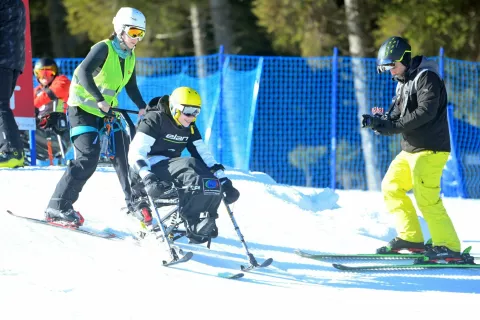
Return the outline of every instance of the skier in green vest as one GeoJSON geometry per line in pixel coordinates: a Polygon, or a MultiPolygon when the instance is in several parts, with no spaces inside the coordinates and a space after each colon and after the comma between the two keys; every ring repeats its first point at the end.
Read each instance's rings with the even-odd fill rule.
{"type": "MultiPolygon", "coordinates": [[[[113,19],[114,31],[110,38],[102,41],[94,45],[86,57],[74,72],[70,89],[68,102],[68,116],[70,124],[70,133],[74,148],[75,154],[74,160],[70,161],[64,174],[58,183],[45,212],[46,220],[74,226],[81,226],[85,220],[80,213],[73,209],[73,205],[78,198],[83,186],[96,170],[101,151],[101,140],[106,121],[113,118],[105,115],[118,105],[117,96],[124,87],[131,100],[135,103],[139,110],[138,115],[144,116],[146,104],[139,91],[136,80],[134,48],[144,38],[146,27],[146,20],[144,15],[134,8],[122,7],[113,19]]],[[[127,159],[129,144],[129,138],[120,121],[113,121],[113,125],[109,127],[113,132],[112,143],[115,153],[111,160],[123,189],[127,206],[131,206],[132,193],[128,176],[128,163],[127,159]]]]}

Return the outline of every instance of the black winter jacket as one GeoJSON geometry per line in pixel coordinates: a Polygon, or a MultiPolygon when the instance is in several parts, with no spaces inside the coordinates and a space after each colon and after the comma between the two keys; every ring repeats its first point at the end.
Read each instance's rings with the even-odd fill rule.
{"type": "Polygon", "coordinates": [[[438,64],[434,61],[422,56],[416,56],[412,61],[411,66],[406,72],[404,81],[399,81],[396,90],[396,96],[393,98],[392,105],[387,116],[392,122],[392,127],[387,130],[390,133],[401,133],[403,138],[401,144],[402,150],[412,153],[428,150],[433,151],[443,151],[450,152],[450,139],[447,115],[447,102],[448,100],[445,85],[438,72],[438,64]]]}
{"type": "Polygon", "coordinates": [[[22,0],[0,0],[0,68],[4,68],[23,71],[25,63],[25,38],[26,16],[26,11],[22,0]]]}
{"type": "MultiPolygon", "coordinates": [[[[186,148],[192,157],[200,160],[209,168],[218,163],[209,150],[194,122],[188,127],[184,127],[176,123],[172,116],[168,107],[168,101],[164,104],[158,103],[160,96],[151,100],[145,116],[139,123],[136,134],[130,145],[129,156],[129,162],[132,164],[140,160],[148,161],[151,166],[163,160],[180,157],[186,148]],[[156,105],[158,107],[151,107],[156,105]]],[[[218,176],[219,179],[224,176],[218,176]]]]}

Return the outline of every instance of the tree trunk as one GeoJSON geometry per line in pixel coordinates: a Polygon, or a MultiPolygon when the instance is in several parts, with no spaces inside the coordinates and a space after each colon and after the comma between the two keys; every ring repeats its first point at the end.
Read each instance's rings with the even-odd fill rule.
{"type": "Polygon", "coordinates": [[[195,54],[197,57],[206,55],[205,46],[205,41],[204,22],[199,12],[198,7],[195,3],[191,3],[190,8],[190,15],[191,23],[193,38],[195,54]]]}
{"type": "Polygon", "coordinates": [[[52,50],[55,58],[66,57],[70,57],[74,55],[75,43],[75,38],[68,33],[66,21],[64,19],[66,16],[66,11],[63,5],[61,0],[47,0],[47,7],[49,18],[49,27],[50,37],[52,44],[52,50]]]}
{"type": "Polygon", "coordinates": [[[203,17],[199,14],[198,6],[192,2],[190,6],[190,15],[192,31],[196,60],[197,76],[199,79],[199,86],[200,94],[203,99],[206,99],[207,95],[207,82],[206,80],[207,72],[206,55],[207,53],[205,49],[205,26],[203,17]]]}
{"type": "MultiPolygon", "coordinates": [[[[345,0],[345,5],[350,53],[352,57],[352,69],[354,77],[354,84],[356,96],[356,100],[358,104],[358,114],[359,124],[363,114],[370,114],[368,95],[368,88],[366,84],[366,79],[367,71],[361,57],[366,57],[366,50],[369,33],[365,30],[360,10],[360,0],[345,0]]],[[[379,191],[381,184],[381,167],[378,165],[377,154],[374,141],[374,135],[371,129],[361,129],[360,131],[365,165],[368,190],[379,191]]]]}
{"type": "Polygon", "coordinates": [[[215,38],[215,43],[217,48],[223,45],[224,47],[224,51],[226,54],[230,54],[234,53],[233,42],[233,31],[231,22],[230,5],[228,0],[209,0],[210,5],[210,9],[215,38]]]}
{"type": "Polygon", "coordinates": [[[205,60],[204,56],[206,56],[205,45],[205,38],[204,25],[203,20],[199,12],[198,7],[195,3],[191,3],[190,8],[190,15],[194,47],[197,64],[197,74],[200,79],[206,78],[206,69],[205,60]]]}

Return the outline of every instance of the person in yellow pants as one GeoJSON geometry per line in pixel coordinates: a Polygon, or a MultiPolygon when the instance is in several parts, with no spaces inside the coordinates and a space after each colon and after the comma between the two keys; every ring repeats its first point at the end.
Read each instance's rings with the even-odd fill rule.
{"type": "Polygon", "coordinates": [[[387,135],[402,134],[402,150],[391,163],[382,183],[382,191],[387,209],[395,215],[397,235],[387,246],[377,249],[377,253],[395,253],[405,250],[424,253],[426,260],[436,262],[440,260],[457,262],[463,260],[461,253],[461,244],[451,220],[443,204],[440,194],[440,187],[442,172],[450,153],[450,139],[447,116],[447,94],[445,85],[438,72],[437,63],[422,56],[411,57],[411,48],[407,41],[400,37],[391,37],[382,44],[377,56],[377,69],[379,73],[389,70],[394,80],[398,81],[395,96],[387,114],[362,115],[362,127],[372,129],[378,134],[387,135]],[[416,211],[411,199],[406,193],[412,190],[415,201],[428,226],[432,239],[432,246],[424,246],[424,238],[416,211]]]}

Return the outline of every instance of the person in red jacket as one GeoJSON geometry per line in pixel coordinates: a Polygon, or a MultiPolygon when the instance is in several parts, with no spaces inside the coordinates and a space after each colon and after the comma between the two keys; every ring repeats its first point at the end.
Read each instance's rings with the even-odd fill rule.
{"type": "Polygon", "coordinates": [[[38,118],[40,119],[52,112],[61,112],[65,113],[66,107],[66,102],[69,96],[70,80],[64,75],[58,75],[58,67],[55,61],[49,58],[42,58],[37,61],[34,68],[34,73],[39,84],[34,90],[34,105],[38,110],[38,118]]]}
{"type": "Polygon", "coordinates": [[[37,61],[34,67],[34,73],[39,85],[34,90],[34,105],[36,109],[37,121],[37,144],[40,148],[37,148],[40,159],[48,157],[53,164],[53,149],[64,154],[64,150],[68,146],[69,138],[66,115],[67,102],[69,95],[69,90],[71,81],[64,75],[59,75],[59,69],[55,61],[50,58],[42,58],[37,61]],[[61,139],[52,139],[52,132],[56,134],[61,139]],[[61,147],[59,141],[63,141],[61,147]]]}

